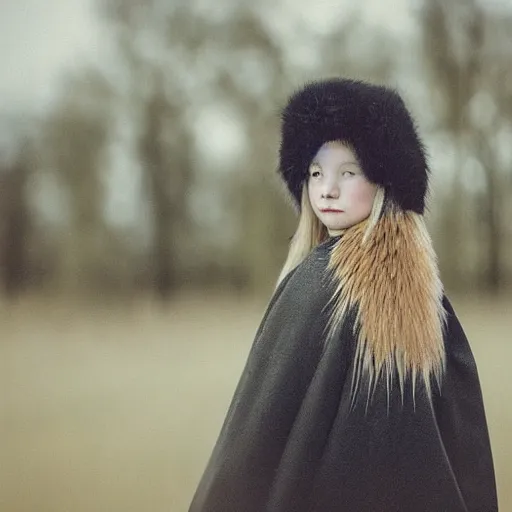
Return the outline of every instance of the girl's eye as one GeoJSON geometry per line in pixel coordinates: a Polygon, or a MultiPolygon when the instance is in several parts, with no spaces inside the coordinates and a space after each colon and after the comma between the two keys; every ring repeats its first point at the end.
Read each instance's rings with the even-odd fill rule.
{"type": "Polygon", "coordinates": [[[342,176],[347,177],[356,175],[354,174],[356,173],[349,171],[344,171],[342,175],[342,176]]]}
{"type": "Polygon", "coordinates": [[[319,168],[317,165],[313,165],[310,167],[309,174],[310,172],[310,177],[319,177],[321,173],[319,168]]]}

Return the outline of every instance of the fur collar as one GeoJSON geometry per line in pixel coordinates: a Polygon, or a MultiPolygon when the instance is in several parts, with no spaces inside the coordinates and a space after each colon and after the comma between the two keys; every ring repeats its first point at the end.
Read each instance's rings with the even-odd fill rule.
{"type": "Polygon", "coordinates": [[[331,249],[328,266],[336,283],[336,289],[332,298],[333,312],[328,332],[333,335],[335,326],[340,324],[350,311],[356,311],[354,330],[357,341],[352,388],[354,398],[363,380],[368,382],[368,393],[380,378],[384,378],[387,385],[388,393],[396,375],[403,396],[405,383],[410,377],[415,391],[418,376],[423,382],[430,397],[432,381],[440,382],[445,367],[445,355],[443,335],[445,320],[445,312],[442,305],[443,289],[439,275],[436,256],[422,215],[410,211],[406,212],[388,203],[379,219],[373,224],[367,220],[347,230],[331,249]]]}

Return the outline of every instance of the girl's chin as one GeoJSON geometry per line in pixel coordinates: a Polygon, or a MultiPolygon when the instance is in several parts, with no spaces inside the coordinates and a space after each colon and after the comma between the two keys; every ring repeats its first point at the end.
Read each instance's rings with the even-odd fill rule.
{"type": "Polygon", "coordinates": [[[357,224],[358,224],[358,222],[352,223],[354,222],[336,223],[331,223],[325,222],[327,223],[323,223],[329,232],[343,231],[357,224]]]}
{"type": "Polygon", "coordinates": [[[351,226],[350,224],[335,224],[325,223],[324,226],[330,231],[337,231],[344,230],[351,226]]]}

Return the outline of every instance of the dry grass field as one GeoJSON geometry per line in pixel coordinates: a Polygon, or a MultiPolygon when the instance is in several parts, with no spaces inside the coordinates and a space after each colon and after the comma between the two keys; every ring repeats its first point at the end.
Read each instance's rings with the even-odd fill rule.
{"type": "MultiPolygon", "coordinates": [[[[227,297],[195,297],[187,296],[163,308],[143,301],[124,308],[80,306],[76,303],[27,299],[17,305],[0,307],[0,512],[185,512],[216,437],[265,305],[262,301],[245,301],[227,297]]],[[[512,511],[512,371],[512,300],[470,302],[451,298],[472,345],[478,365],[486,404],[497,473],[501,511],[512,511]]]]}

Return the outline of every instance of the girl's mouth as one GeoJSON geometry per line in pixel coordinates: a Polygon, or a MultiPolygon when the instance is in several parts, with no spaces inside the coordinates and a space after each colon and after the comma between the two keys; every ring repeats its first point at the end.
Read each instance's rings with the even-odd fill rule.
{"type": "Polygon", "coordinates": [[[343,210],[334,209],[330,208],[326,208],[328,209],[321,209],[321,212],[326,213],[343,213],[343,210]]]}

